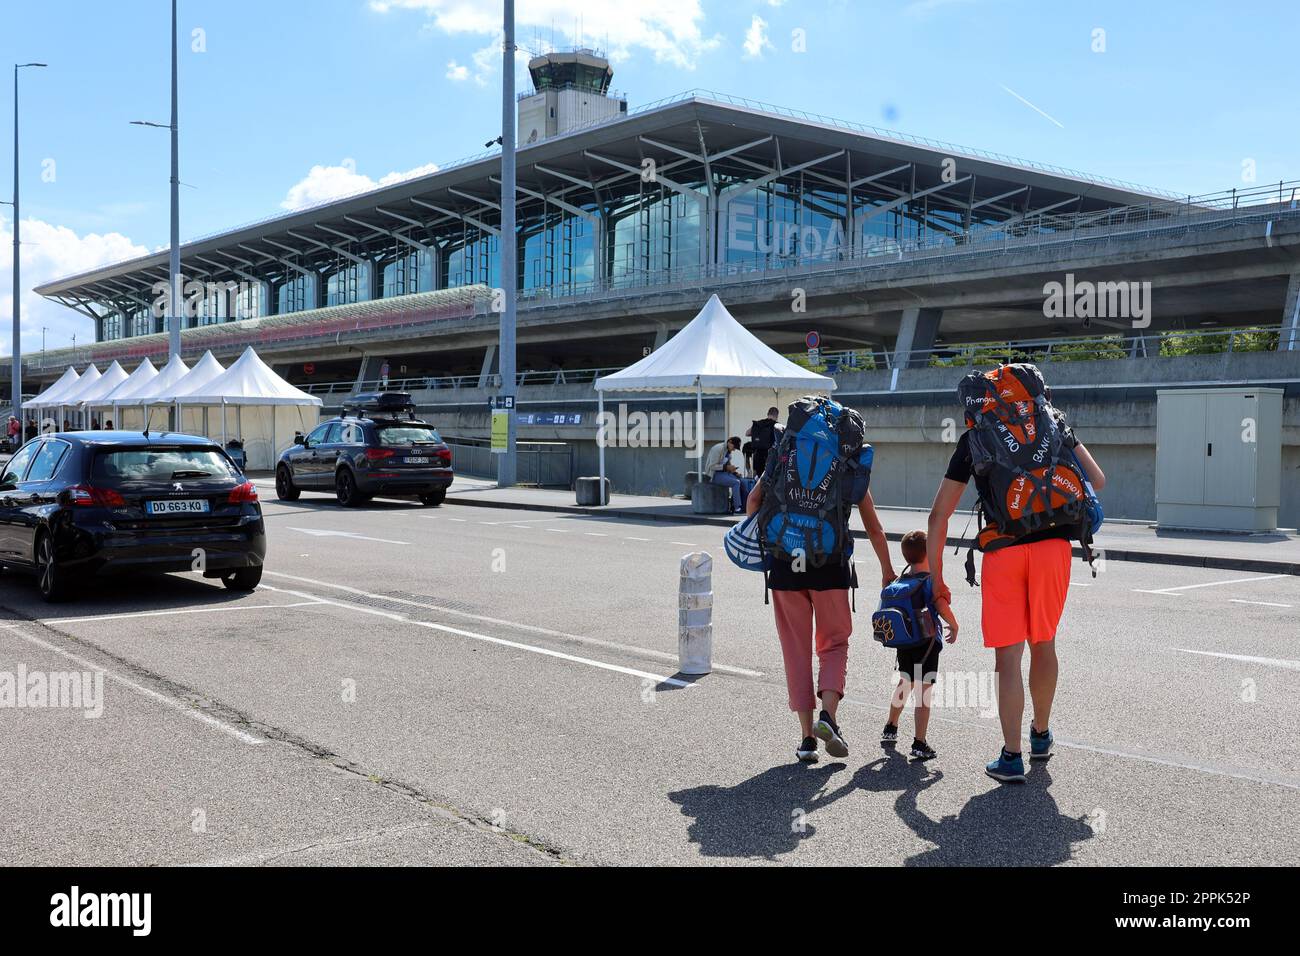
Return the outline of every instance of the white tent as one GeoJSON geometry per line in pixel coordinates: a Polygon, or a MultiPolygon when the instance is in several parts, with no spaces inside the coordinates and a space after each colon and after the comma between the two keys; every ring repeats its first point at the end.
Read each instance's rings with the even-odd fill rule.
{"type": "Polygon", "coordinates": [[[200,406],[184,407],[181,402],[189,392],[203,388],[210,382],[227,371],[215,358],[210,351],[206,351],[199,361],[185,374],[172,382],[169,387],[149,389],[142,399],[144,405],[166,404],[175,406],[174,431],[190,434],[209,435],[207,408],[200,406]]]}
{"type": "MultiPolygon", "coordinates": [[[[93,363],[81,375],[77,382],[65,392],[57,396],[57,405],[47,407],[58,407],[60,416],[55,420],[55,430],[61,430],[63,414],[62,409],[76,409],[83,395],[90,391],[102,376],[97,367],[93,363]]],[[[73,422],[73,427],[77,428],[77,423],[73,422]]]]}
{"type": "Polygon", "coordinates": [[[58,407],[59,400],[63,394],[75,388],[80,378],[79,374],[74,367],[69,366],[58,380],[41,393],[23,405],[23,409],[33,411],[58,407]]]}
{"type": "Polygon", "coordinates": [[[322,400],[295,387],[278,375],[263,362],[250,346],[225,372],[200,385],[186,388],[175,397],[178,405],[188,408],[199,406],[221,406],[221,439],[224,444],[228,436],[227,406],[235,407],[234,436],[243,442],[247,466],[250,470],[274,468],[279,452],[277,436],[288,438],[296,430],[308,431],[317,419],[316,409],[322,405],[322,400]],[[312,408],[310,418],[304,411],[312,408]]]}
{"type": "Polygon", "coordinates": [[[116,427],[122,427],[119,408],[121,403],[149,386],[159,373],[151,361],[146,357],[132,373],[103,399],[103,403],[112,407],[111,419],[116,427]]]}
{"type": "MultiPolygon", "coordinates": [[[[702,472],[703,450],[702,420],[702,394],[723,394],[725,403],[724,430],[730,432],[737,390],[750,397],[745,404],[752,409],[755,398],[763,405],[782,405],[802,395],[832,392],[836,386],[832,378],[804,369],[773,350],[737,322],[714,294],[691,322],[654,352],[623,370],[597,379],[594,385],[599,397],[599,423],[604,421],[604,391],[694,392],[696,396],[696,422],[697,468],[702,472]]],[[[605,475],[604,442],[598,440],[601,486],[605,475]]]]}
{"type": "MultiPolygon", "coordinates": [[[[114,394],[115,412],[121,421],[116,420],[120,428],[132,430],[144,430],[151,405],[170,404],[167,399],[161,397],[189,373],[190,369],[178,355],[173,355],[161,371],[147,383],[141,387],[128,397],[114,394]]],[[[222,370],[218,363],[217,370],[222,370]]]]}
{"type": "Polygon", "coordinates": [[[95,409],[107,405],[106,397],[130,377],[119,363],[115,360],[93,385],[77,393],[77,400],[82,410],[83,426],[89,426],[95,409]]]}

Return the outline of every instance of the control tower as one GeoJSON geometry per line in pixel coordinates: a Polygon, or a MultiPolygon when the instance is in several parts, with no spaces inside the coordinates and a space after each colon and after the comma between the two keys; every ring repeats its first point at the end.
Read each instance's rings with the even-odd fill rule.
{"type": "Polygon", "coordinates": [[[621,117],[628,111],[625,97],[608,92],[613,71],[607,59],[592,49],[576,49],[571,51],[553,52],[534,57],[527,65],[535,88],[532,93],[522,95],[518,105],[518,144],[522,146],[621,117]]]}

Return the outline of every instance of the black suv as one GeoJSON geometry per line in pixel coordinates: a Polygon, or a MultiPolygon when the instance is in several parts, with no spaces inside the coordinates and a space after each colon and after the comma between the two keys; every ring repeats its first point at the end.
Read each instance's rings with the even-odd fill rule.
{"type": "Polygon", "coordinates": [[[416,496],[424,505],[435,506],[441,504],[453,479],[451,452],[433,426],[416,418],[409,394],[388,392],[357,395],[344,402],[342,415],[322,423],[306,437],[298,436],[293,446],[281,454],[276,471],[276,492],[280,500],[296,501],[303,490],[333,490],[341,506],[357,507],[375,496],[416,496]]]}
{"type": "Polygon", "coordinates": [[[134,572],[161,573],[197,570],[235,590],[248,591],[259,585],[266,548],[265,528],[255,487],[218,444],[202,437],[182,434],[102,431],[51,434],[30,440],[0,469],[0,567],[35,572],[42,597],[51,602],[69,596],[77,580],[88,575],[134,572]]]}

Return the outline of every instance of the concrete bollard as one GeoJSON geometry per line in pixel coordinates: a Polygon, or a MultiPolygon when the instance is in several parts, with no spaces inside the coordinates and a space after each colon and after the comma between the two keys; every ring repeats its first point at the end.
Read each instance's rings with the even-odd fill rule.
{"type": "Polygon", "coordinates": [[[711,673],[712,627],[711,623],[713,596],[711,583],[712,557],[706,552],[693,552],[681,558],[679,592],[679,673],[698,675],[711,673]]]}

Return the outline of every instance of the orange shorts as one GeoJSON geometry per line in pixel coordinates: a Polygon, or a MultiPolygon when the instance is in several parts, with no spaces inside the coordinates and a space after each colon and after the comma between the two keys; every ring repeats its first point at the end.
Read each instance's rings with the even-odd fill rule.
{"type": "Polygon", "coordinates": [[[1053,640],[1065,603],[1069,585],[1072,553],[1070,542],[1057,538],[1006,547],[984,555],[981,575],[983,640],[986,647],[1009,647],[1027,640],[1036,643],[1053,640]]]}

